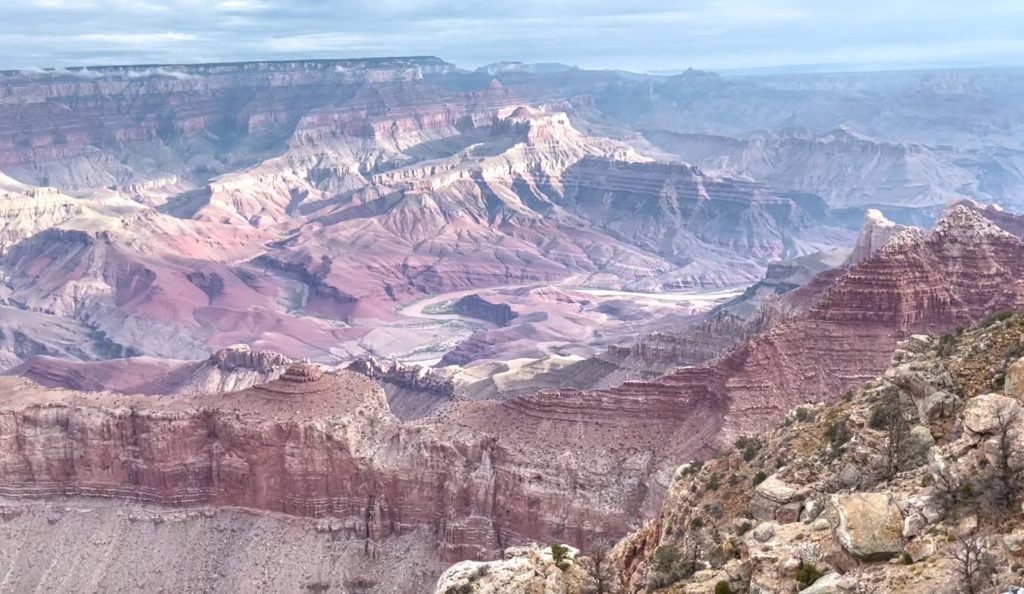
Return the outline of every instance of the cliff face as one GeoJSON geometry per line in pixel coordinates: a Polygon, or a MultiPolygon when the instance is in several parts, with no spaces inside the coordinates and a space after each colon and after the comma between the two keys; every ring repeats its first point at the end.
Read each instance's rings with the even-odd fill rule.
{"type": "Polygon", "coordinates": [[[6,73],[0,77],[0,113],[9,113],[0,129],[0,168],[36,185],[82,188],[115,185],[131,191],[147,181],[162,181],[164,186],[227,164],[216,157],[234,149],[254,156],[260,150],[254,141],[283,143],[298,127],[315,134],[315,121],[350,130],[371,129],[365,100],[360,106],[359,90],[369,85],[400,93],[401,85],[423,81],[423,74],[440,74],[453,67],[435,58],[398,58],[394,59],[251,63],[201,66],[103,68],[45,73],[6,73]],[[141,160],[132,160],[131,152],[165,159],[163,171],[149,172],[141,160]],[[319,108],[337,105],[341,99],[351,101],[347,109],[317,114],[319,108]],[[198,153],[210,158],[199,165],[187,155],[198,153]],[[218,146],[208,138],[220,138],[226,145],[218,146]]]}

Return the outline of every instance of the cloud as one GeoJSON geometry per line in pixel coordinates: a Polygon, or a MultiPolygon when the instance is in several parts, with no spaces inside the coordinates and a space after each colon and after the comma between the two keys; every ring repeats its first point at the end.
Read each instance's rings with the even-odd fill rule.
{"type": "Polygon", "coordinates": [[[1019,24],[1024,16],[1024,1],[1003,0],[969,3],[958,0],[864,0],[848,3],[796,0],[530,0],[482,3],[478,0],[23,0],[0,3],[0,21],[8,33],[0,33],[0,68],[74,66],[112,63],[164,63],[384,55],[436,55],[468,67],[499,60],[556,61],[587,67],[641,70],[751,68],[789,64],[1024,63],[1019,24]]]}
{"type": "Polygon", "coordinates": [[[73,39],[90,42],[124,44],[156,44],[170,42],[178,42],[191,41],[197,39],[197,35],[193,34],[166,32],[168,33],[109,33],[85,34],[74,36],[73,39]]]}

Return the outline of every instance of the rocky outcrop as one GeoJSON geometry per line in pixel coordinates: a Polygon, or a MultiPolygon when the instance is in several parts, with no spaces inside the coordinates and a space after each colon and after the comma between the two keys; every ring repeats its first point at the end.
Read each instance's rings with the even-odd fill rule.
{"type": "Polygon", "coordinates": [[[456,594],[462,592],[478,592],[482,594],[569,594],[579,592],[590,577],[573,562],[579,551],[569,548],[563,568],[557,566],[549,548],[541,550],[535,547],[509,547],[504,552],[503,559],[492,562],[465,562],[454,565],[441,576],[434,590],[434,594],[456,594]]]}
{"type": "Polygon", "coordinates": [[[403,420],[413,420],[429,416],[445,404],[461,398],[464,387],[455,377],[452,370],[430,368],[422,365],[408,365],[392,361],[386,361],[370,358],[361,358],[348,365],[347,370],[364,375],[379,384],[385,391],[391,411],[394,415],[403,420]]]}
{"type": "Polygon", "coordinates": [[[888,243],[893,237],[905,233],[917,233],[915,228],[897,224],[885,218],[883,214],[876,209],[868,209],[864,223],[852,252],[846,262],[847,266],[855,265],[871,256],[888,243]]]}
{"type": "Polygon", "coordinates": [[[474,294],[463,297],[452,304],[452,310],[456,313],[484,320],[499,326],[506,326],[517,317],[508,304],[497,304],[489,302],[478,295],[474,294]]]}
{"type": "Polygon", "coordinates": [[[830,500],[829,508],[835,536],[844,550],[856,558],[867,561],[885,560],[899,555],[903,550],[903,515],[891,493],[855,493],[834,495],[830,500]]]}
{"type": "Polygon", "coordinates": [[[246,345],[232,345],[214,353],[211,359],[218,369],[225,371],[250,370],[265,374],[269,374],[290,364],[290,360],[279,353],[270,350],[262,349],[253,350],[246,345]]]}
{"type": "Polygon", "coordinates": [[[991,591],[1017,579],[1020,475],[1000,470],[1020,465],[1022,425],[1016,400],[995,394],[980,394],[918,426],[912,410],[927,394],[942,390],[968,395],[990,386],[992,377],[983,378],[963,363],[1002,360],[1005,340],[1020,340],[1024,316],[1017,314],[940,339],[917,336],[902,342],[889,371],[834,404],[798,407],[776,429],[737,440],[735,447],[704,462],[692,462],[679,467],[660,515],[616,546],[614,557],[629,592],[643,587],[668,592],[708,591],[708,575],[729,583],[731,591],[857,592],[863,583],[894,593],[955,590],[991,591]],[[770,518],[759,524],[756,519],[766,500],[774,505],[791,500],[801,503],[801,522],[770,518]],[[923,457],[895,445],[922,431],[929,434],[923,457]],[[962,569],[965,550],[985,563],[962,569]],[[917,384],[895,381],[916,372],[917,384]],[[766,468],[776,471],[766,478],[766,468]]]}
{"type": "Polygon", "coordinates": [[[46,387],[88,391],[106,391],[130,394],[164,395],[171,394],[218,394],[242,390],[277,379],[292,361],[288,358],[271,350],[251,349],[246,345],[235,345],[219,350],[205,361],[184,361],[138,357],[90,362],[85,362],[41,356],[31,358],[23,364],[8,370],[5,374],[26,377],[46,387]]]}

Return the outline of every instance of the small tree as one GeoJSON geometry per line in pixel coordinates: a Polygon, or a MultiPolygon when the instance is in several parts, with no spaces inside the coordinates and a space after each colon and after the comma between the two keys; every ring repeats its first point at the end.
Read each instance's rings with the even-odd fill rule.
{"type": "Polygon", "coordinates": [[[612,594],[616,580],[616,573],[614,563],[611,557],[611,546],[606,544],[597,544],[585,556],[578,559],[577,564],[594,582],[592,594],[612,594]]]}
{"type": "Polygon", "coordinates": [[[1001,406],[996,413],[996,433],[997,445],[996,458],[994,470],[998,494],[998,500],[1004,507],[1013,507],[1018,495],[1017,480],[1021,474],[1021,467],[1016,450],[1016,445],[1020,439],[1016,428],[1019,416],[1019,407],[1001,406]]]}
{"type": "Polygon", "coordinates": [[[956,502],[961,493],[962,485],[962,480],[954,471],[950,463],[940,459],[938,459],[930,465],[930,470],[932,478],[932,484],[937,492],[943,500],[945,504],[951,506],[956,502]]]}
{"type": "Polygon", "coordinates": [[[568,569],[569,565],[568,561],[570,549],[566,546],[561,544],[552,544],[550,548],[555,565],[560,569],[564,571],[568,569]]]}
{"type": "Polygon", "coordinates": [[[960,584],[961,592],[968,594],[977,594],[983,591],[986,584],[988,567],[987,558],[984,548],[984,541],[978,537],[971,538],[960,536],[950,552],[953,563],[953,567],[960,584]]]}
{"type": "Polygon", "coordinates": [[[889,396],[873,410],[869,424],[872,428],[884,431],[885,435],[884,440],[874,448],[883,460],[882,475],[883,479],[889,480],[901,469],[905,461],[907,453],[907,443],[909,435],[909,423],[906,418],[898,394],[889,396]]]}

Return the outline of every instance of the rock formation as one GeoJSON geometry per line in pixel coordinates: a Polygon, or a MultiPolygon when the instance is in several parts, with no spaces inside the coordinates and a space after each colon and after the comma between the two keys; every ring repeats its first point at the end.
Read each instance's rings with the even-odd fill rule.
{"type": "Polygon", "coordinates": [[[507,304],[497,304],[491,303],[479,296],[474,294],[462,298],[452,304],[452,310],[460,314],[485,320],[493,323],[499,326],[505,326],[517,316],[507,304]]]}
{"type": "MultiPolygon", "coordinates": [[[[660,514],[620,541],[609,554],[597,549],[592,553],[614,568],[606,591],[682,593],[798,591],[813,594],[874,590],[899,593],[934,591],[1011,591],[1020,578],[1018,562],[1024,530],[1019,515],[1021,476],[1021,463],[1024,423],[1006,371],[1020,365],[1024,317],[1019,313],[994,316],[977,327],[938,337],[918,334],[900,342],[885,373],[831,404],[808,404],[791,411],[784,423],[762,433],[743,436],[708,459],[685,462],[677,470],[660,514]],[[936,411],[936,394],[943,394],[949,405],[936,411]],[[977,555],[966,563],[964,554],[977,555]]],[[[524,563],[517,548],[505,560],[494,563],[494,579],[510,585],[543,576],[543,562],[524,563]]],[[[487,571],[472,573],[473,563],[454,565],[439,582],[435,594],[466,578],[483,592],[495,586],[487,571]]],[[[534,592],[566,594],[593,592],[593,583],[536,582],[534,592]]],[[[592,567],[585,552],[577,554],[563,575],[567,581],[579,567],[592,567]]]]}
{"type": "Polygon", "coordinates": [[[130,394],[162,395],[169,394],[214,394],[238,391],[273,380],[282,374],[290,363],[289,359],[278,353],[267,350],[254,350],[245,345],[234,345],[217,351],[206,361],[186,361],[135,357],[128,359],[113,359],[88,363],[43,356],[32,357],[22,364],[8,370],[5,374],[26,377],[43,386],[84,391],[106,391],[130,394]]]}
{"type": "Polygon", "coordinates": [[[863,227],[851,254],[845,264],[854,265],[871,256],[885,245],[895,236],[912,229],[911,227],[900,225],[886,219],[882,213],[875,209],[868,209],[863,227]]]}
{"type": "Polygon", "coordinates": [[[682,369],[660,378],[601,391],[549,391],[499,402],[455,402],[412,424],[393,418],[385,392],[365,377],[348,372],[320,375],[307,366],[297,367],[280,380],[231,394],[167,399],[45,391],[21,379],[5,378],[4,427],[6,450],[0,454],[0,492],[8,496],[91,495],[135,499],[167,505],[233,505],[306,516],[337,518],[349,533],[380,540],[418,530],[429,530],[447,560],[493,558],[506,546],[534,541],[584,544],[626,532],[637,518],[656,513],[678,460],[709,455],[741,435],[764,428],[799,404],[832,399],[885,369],[888,357],[880,353],[921,329],[946,329],[1021,303],[1016,285],[1024,244],[967,208],[956,208],[940,221],[929,237],[890,242],[875,255],[835,277],[808,311],[779,323],[711,366],[682,369]],[[917,275],[906,273],[909,261],[917,275]]]}

